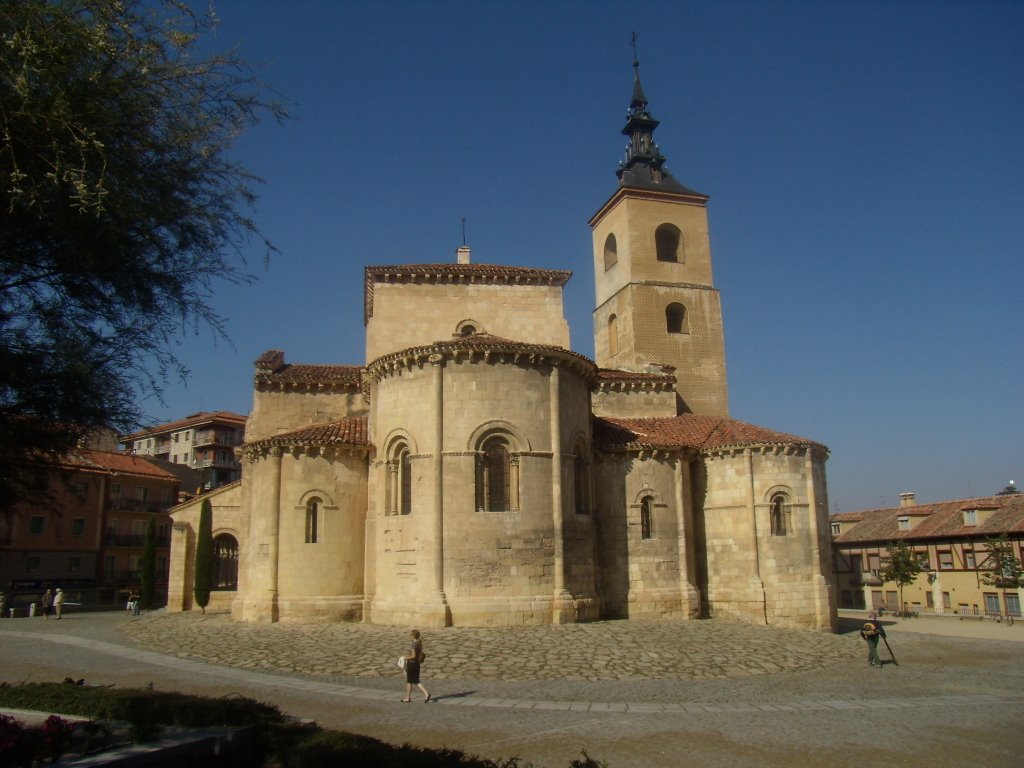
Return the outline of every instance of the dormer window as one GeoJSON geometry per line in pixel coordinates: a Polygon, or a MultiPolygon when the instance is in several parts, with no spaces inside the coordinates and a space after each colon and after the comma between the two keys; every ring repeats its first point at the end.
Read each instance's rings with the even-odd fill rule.
{"type": "Polygon", "coordinates": [[[899,516],[898,519],[898,529],[901,531],[905,531],[910,530],[910,520],[909,516],[899,516]]]}
{"type": "Polygon", "coordinates": [[[963,521],[965,526],[976,526],[978,522],[978,514],[976,509],[968,509],[963,511],[963,521]]]}
{"type": "Polygon", "coordinates": [[[838,536],[841,532],[841,525],[837,522],[832,522],[831,525],[831,532],[833,536],[838,536]]]}

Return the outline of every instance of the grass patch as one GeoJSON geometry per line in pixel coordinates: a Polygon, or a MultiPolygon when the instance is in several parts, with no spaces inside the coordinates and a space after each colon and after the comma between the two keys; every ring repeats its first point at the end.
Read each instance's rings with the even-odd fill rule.
{"type": "MultiPolygon", "coordinates": [[[[220,698],[201,697],[169,692],[84,686],[67,683],[0,684],[0,707],[58,713],[89,718],[90,722],[79,727],[83,737],[98,733],[113,734],[112,723],[126,723],[131,740],[141,742],[156,740],[165,727],[252,727],[256,738],[258,754],[253,756],[253,764],[271,768],[332,768],[336,766],[386,768],[540,768],[512,757],[496,761],[469,755],[460,750],[423,748],[408,744],[396,746],[373,738],[296,722],[282,714],[276,706],[233,695],[220,698]]],[[[35,729],[23,729],[24,735],[11,739],[9,749],[27,749],[26,745],[43,743],[35,729]]],[[[573,760],[568,768],[607,768],[605,763],[596,761],[584,751],[580,759],[573,760]]],[[[0,765],[21,765],[21,753],[5,752],[4,741],[0,738],[0,765]]],[[[90,752],[117,745],[112,738],[102,743],[93,738],[90,752]]]]}

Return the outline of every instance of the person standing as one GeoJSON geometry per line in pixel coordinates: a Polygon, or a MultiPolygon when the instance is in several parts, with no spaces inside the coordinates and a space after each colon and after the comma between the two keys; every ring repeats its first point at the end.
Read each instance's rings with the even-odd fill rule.
{"type": "Polygon", "coordinates": [[[57,620],[61,620],[63,606],[65,597],[61,588],[57,588],[53,602],[54,609],[57,620]]]}
{"type": "Polygon", "coordinates": [[[877,649],[879,639],[886,637],[884,629],[878,620],[876,612],[871,612],[868,617],[868,621],[864,623],[860,632],[861,637],[867,642],[868,648],[868,662],[870,666],[882,667],[882,662],[878,654],[877,649]]]}
{"type": "Polygon", "coordinates": [[[406,694],[402,701],[406,703],[411,702],[411,696],[413,685],[417,686],[424,696],[424,703],[428,703],[431,698],[431,694],[420,682],[421,665],[425,658],[420,632],[414,629],[411,633],[412,641],[409,653],[405,656],[406,694]]]}
{"type": "Polygon", "coordinates": [[[41,599],[42,606],[45,620],[48,620],[50,616],[53,604],[53,594],[51,590],[47,588],[41,599]]]}
{"type": "Polygon", "coordinates": [[[4,592],[0,592],[0,618],[4,618],[6,614],[7,602],[7,598],[4,592]]]}

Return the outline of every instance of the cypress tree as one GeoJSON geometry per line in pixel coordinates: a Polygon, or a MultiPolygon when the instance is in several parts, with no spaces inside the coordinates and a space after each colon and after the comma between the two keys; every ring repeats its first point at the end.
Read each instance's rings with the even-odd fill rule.
{"type": "Polygon", "coordinates": [[[204,499],[201,508],[196,548],[195,563],[194,590],[195,600],[204,613],[209,602],[213,571],[212,505],[208,499],[204,499]]]}

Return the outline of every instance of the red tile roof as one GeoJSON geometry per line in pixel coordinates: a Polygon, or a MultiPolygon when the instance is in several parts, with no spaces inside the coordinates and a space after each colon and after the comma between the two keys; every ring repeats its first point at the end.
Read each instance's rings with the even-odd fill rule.
{"type": "Polygon", "coordinates": [[[835,521],[856,523],[850,529],[832,539],[837,543],[886,542],[898,540],[975,537],[990,537],[1005,533],[1024,533],[1024,494],[944,501],[935,503],[843,513],[831,517],[835,521]],[[963,510],[992,510],[987,519],[974,526],[964,525],[963,510]],[[924,517],[908,530],[899,530],[899,519],[903,516],[924,517]]]}
{"type": "Polygon", "coordinates": [[[215,412],[200,412],[179,420],[155,426],[120,438],[122,443],[140,438],[179,430],[191,427],[214,423],[237,428],[243,428],[248,417],[236,413],[225,411],[217,411],[215,412]]]}
{"type": "Polygon", "coordinates": [[[362,367],[350,365],[309,364],[285,364],[280,369],[267,373],[260,372],[257,376],[260,380],[285,383],[345,383],[360,387],[362,367]]]}
{"type": "Polygon", "coordinates": [[[584,356],[560,346],[536,344],[510,340],[484,333],[478,333],[467,336],[437,341],[430,344],[398,351],[384,355],[371,362],[367,367],[371,374],[381,366],[395,360],[401,360],[411,357],[424,356],[437,352],[459,352],[463,351],[498,354],[556,356],[578,366],[577,370],[583,371],[587,377],[593,376],[596,370],[593,362],[584,356]]]}
{"type": "Polygon", "coordinates": [[[604,417],[594,417],[594,432],[595,442],[605,449],[646,448],[674,448],[687,447],[704,450],[754,445],[777,445],[824,446],[811,440],[761,427],[737,420],[688,414],[671,417],[623,419],[604,417]]]}
{"type": "Polygon", "coordinates": [[[124,453],[103,451],[88,449],[76,449],[64,460],[64,465],[81,471],[106,472],[117,474],[141,476],[178,482],[178,478],[172,473],[161,468],[156,464],[149,461],[144,457],[124,453]]]}
{"type": "Polygon", "coordinates": [[[355,416],[333,422],[309,426],[245,444],[246,450],[270,447],[315,446],[332,446],[371,447],[368,436],[368,420],[366,416],[355,416]]]}

